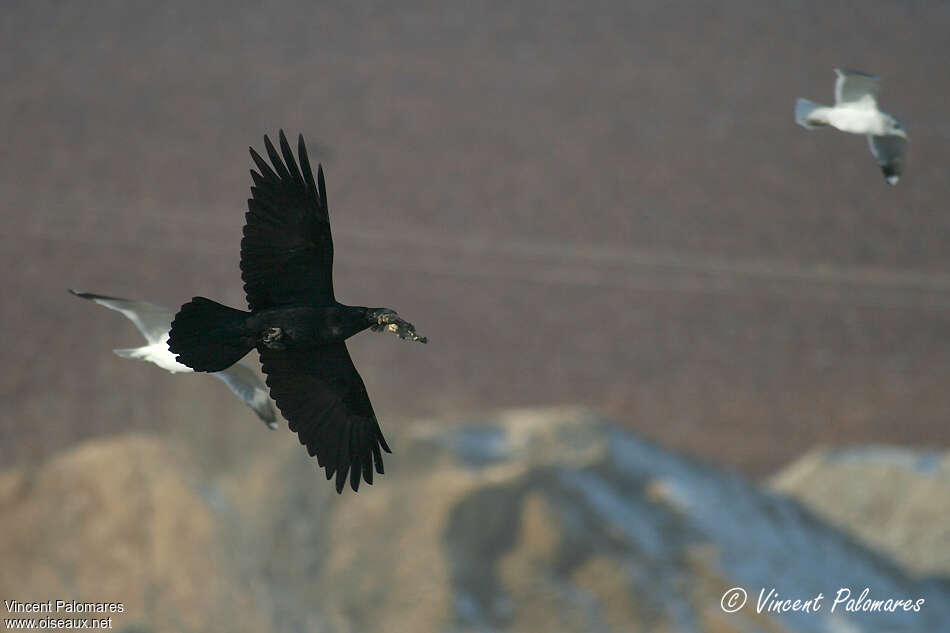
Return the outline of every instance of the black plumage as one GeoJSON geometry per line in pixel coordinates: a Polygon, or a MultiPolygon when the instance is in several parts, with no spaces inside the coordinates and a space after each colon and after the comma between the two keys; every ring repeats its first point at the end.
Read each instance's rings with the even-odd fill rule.
{"type": "Polygon", "coordinates": [[[322,165],[315,181],[302,135],[298,143],[299,167],[282,130],[279,135],[280,154],[265,135],[265,148],[270,164],[251,147],[250,152],[258,171],[250,171],[253,181],[241,246],[241,271],[250,312],[229,308],[199,296],[183,306],[175,318],[169,335],[169,349],[176,354],[178,361],[198,371],[216,371],[235,362],[255,346],[259,350],[270,393],[294,432],[326,472],[327,480],[336,477],[336,491],[341,492],[348,477],[353,491],[358,489],[360,479],[372,485],[374,471],[383,474],[382,451],[390,452],[378,423],[363,382],[347,351],[344,339],[368,328],[389,331],[404,339],[427,342],[391,309],[346,306],[336,301],[332,282],[333,246],[322,165]]]}

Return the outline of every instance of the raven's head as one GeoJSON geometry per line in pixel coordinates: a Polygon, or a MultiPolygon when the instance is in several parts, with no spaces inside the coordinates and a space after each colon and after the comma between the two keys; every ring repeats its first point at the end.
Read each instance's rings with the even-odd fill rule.
{"type": "Polygon", "coordinates": [[[412,324],[404,320],[393,310],[386,308],[369,309],[368,318],[371,320],[370,327],[374,332],[389,332],[404,340],[415,341],[423,343],[427,343],[427,337],[418,335],[412,324]]]}

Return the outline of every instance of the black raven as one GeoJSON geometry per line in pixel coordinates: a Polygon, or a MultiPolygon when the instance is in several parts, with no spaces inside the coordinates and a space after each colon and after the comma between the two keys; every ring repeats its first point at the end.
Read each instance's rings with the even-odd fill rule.
{"type": "Polygon", "coordinates": [[[341,493],[349,473],[351,489],[357,491],[361,479],[372,485],[374,465],[377,473],[384,473],[381,451],[391,452],[382,434],[362,380],[349,355],[344,340],[364,330],[389,331],[404,339],[427,342],[392,309],[346,306],[335,300],[332,282],[333,248],[322,165],[314,179],[302,134],[298,142],[299,169],[283,131],[279,133],[280,155],[266,135],[264,141],[271,166],[251,147],[250,154],[259,171],[250,171],[253,180],[241,245],[241,271],[250,312],[230,308],[200,296],[181,307],[172,324],[168,346],[180,362],[197,371],[216,372],[233,364],[256,346],[270,392],[289,425],[326,473],[328,481],[336,474],[336,490],[341,493]]]}

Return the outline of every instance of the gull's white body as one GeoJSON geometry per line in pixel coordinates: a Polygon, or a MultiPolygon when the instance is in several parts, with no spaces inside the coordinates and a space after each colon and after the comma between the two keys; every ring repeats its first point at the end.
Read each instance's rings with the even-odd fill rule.
{"type": "Polygon", "coordinates": [[[865,135],[868,139],[870,149],[882,170],[888,183],[894,185],[899,180],[908,138],[905,130],[896,118],[878,108],[877,100],[880,84],[879,77],[860,72],[836,69],[835,106],[824,106],[801,98],[796,101],[795,117],[798,124],[808,129],[829,126],[844,132],[865,135]]]}
{"type": "Polygon", "coordinates": [[[113,350],[116,354],[122,357],[136,359],[150,362],[167,371],[174,373],[193,373],[194,370],[176,361],[174,356],[169,350],[167,346],[168,334],[166,333],[159,342],[146,345],[138,348],[120,349],[113,350]]]}
{"type": "Polygon", "coordinates": [[[877,109],[876,104],[871,99],[822,109],[812,114],[821,116],[833,127],[843,132],[866,135],[884,135],[887,129],[885,115],[877,109]]]}
{"type": "MultiPolygon", "coordinates": [[[[133,322],[146,339],[147,344],[138,348],[114,349],[117,356],[150,362],[172,373],[195,373],[192,369],[178,362],[167,345],[173,314],[164,307],[149,303],[78,292],[70,289],[74,295],[91,300],[98,304],[121,313],[133,322]]],[[[270,400],[267,388],[251,367],[239,362],[224,370],[211,374],[223,381],[240,398],[272,429],[277,429],[276,414],[270,400]]]]}

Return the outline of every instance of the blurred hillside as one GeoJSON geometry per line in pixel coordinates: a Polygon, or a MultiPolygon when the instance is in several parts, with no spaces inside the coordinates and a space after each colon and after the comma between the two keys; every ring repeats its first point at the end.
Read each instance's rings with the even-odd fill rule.
{"type": "Polygon", "coordinates": [[[947,454],[938,452],[918,452],[890,447],[863,447],[843,450],[819,449],[805,456],[770,479],[773,487],[799,500],[831,524],[851,530],[863,541],[897,559],[916,574],[950,577],[950,523],[944,518],[950,514],[950,485],[947,454]]]}
{"type": "Polygon", "coordinates": [[[905,455],[900,490],[880,491],[874,476],[893,474],[893,462],[853,451],[848,462],[865,476],[851,480],[845,497],[873,498],[890,508],[884,515],[825,522],[816,508],[833,507],[843,498],[840,490],[814,488],[813,481],[837,478],[836,465],[818,456],[778,476],[782,489],[805,503],[750,483],[743,477],[659,448],[586,410],[567,409],[511,411],[465,419],[421,421],[395,434],[387,475],[357,494],[336,495],[284,430],[273,434],[250,424],[237,432],[247,451],[234,464],[209,464],[199,443],[149,436],[125,436],[88,442],[38,465],[0,473],[0,508],[5,526],[0,538],[0,595],[21,600],[69,599],[123,603],[126,612],[113,620],[119,632],[200,631],[467,631],[805,633],[950,631],[950,563],[937,557],[923,570],[912,562],[926,557],[945,530],[948,510],[922,501],[950,483],[950,455],[905,455]],[[920,613],[830,613],[831,600],[839,587],[870,588],[873,599],[925,599],[920,613]],[[774,587],[784,599],[826,596],[823,612],[810,614],[756,614],[755,601],[761,587],[774,587]],[[747,588],[750,603],[732,615],[720,610],[722,593],[735,586],[747,588]],[[890,553],[874,544],[882,534],[898,529],[916,534],[890,553]]]}
{"type": "Polygon", "coordinates": [[[336,244],[337,295],[345,302],[395,307],[431,338],[427,349],[361,334],[350,345],[383,423],[474,409],[580,403],[596,407],[659,442],[757,474],[769,472],[817,443],[947,445],[950,365],[950,117],[945,104],[950,93],[950,7],[930,2],[649,2],[315,4],[309,3],[6,2],[0,22],[0,115],[6,123],[0,162],[0,266],[4,372],[0,373],[0,460],[24,465],[83,439],[123,431],[154,432],[196,425],[217,436],[250,417],[223,387],[200,377],[172,377],[113,357],[108,350],[139,340],[129,323],[66,294],[68,287],[176,305],[199,293],[237,306],[243,302],[237,257],[249,180],[247,147],[280,128],[305,134],[327,173],[336,244]],[[861,138],[800,130],[791,119],[796,96],[829,101],[837,64],[883,75],[882,106],[904,120],[913,138],[906,177],[897,188],[886,187],[861,138]]]}

